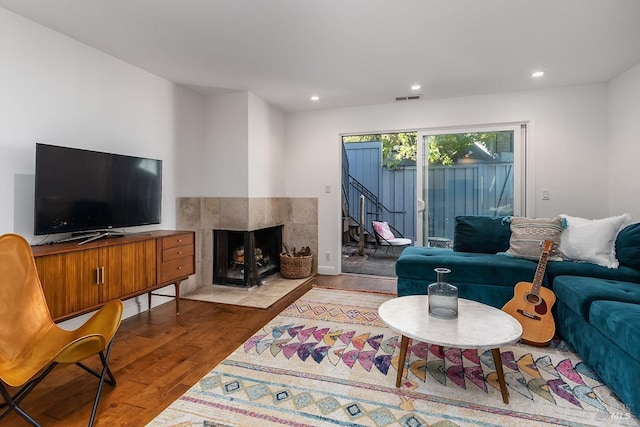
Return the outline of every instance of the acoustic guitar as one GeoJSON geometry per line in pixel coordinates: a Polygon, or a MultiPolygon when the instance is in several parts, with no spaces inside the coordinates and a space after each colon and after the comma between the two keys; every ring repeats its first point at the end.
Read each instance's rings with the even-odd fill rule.
{"type": "Polygon", "coordinates": [[[527,344],[542,346],[548,345],[555,333],[555,323],[551,311],[552,306],[556,301],[556,297],[552,291],[541,286],[548,259],[549,254],[553,246],[553,241],[546,239],[542,245],[542,251],[535,274],[533,282],[520,282],[515,285],[513,298],[503,306],[502,310],[514,317],[522,325],[523,331],[521,341],[527,344]]]}

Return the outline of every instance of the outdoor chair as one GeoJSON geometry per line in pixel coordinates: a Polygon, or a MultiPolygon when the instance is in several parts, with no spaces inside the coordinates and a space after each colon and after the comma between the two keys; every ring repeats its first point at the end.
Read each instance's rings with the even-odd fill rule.
{"type": "Polygon", "coordinates": [[[403,247],[412,245],[412,240],[404,237],[396,228],[386,222],[378,221],[372,221],[372,227],[376,243],[376,247],[372,256],[375,256],[379,246],[387,246],[386,253],[387,255],[390,248],[394,256],[396,256],[394,247],[403,247]]]}
{"type": "Polygon", "coordinates": [[[90,427],[94,422],[103,383],[115,385],[116,381],[108,366],[113,338],[121,322],[123,307],[122,301],[115,300],[106,304],[80,327],[71,331],[60,328],[52,320],[38,275],[31,248],[26,240],[16,234],[4,234],[0,239],[0,392],[6,402],[0,404],[0,421],[13,410],[33,426],[40,425],[20,407],[21,401],[58,365],[76,364],[99,379],[98,386],[89,422],[90,427]],[[94,355],[99,355],[102,366],[100,373],[80,362],[94,355]]]}

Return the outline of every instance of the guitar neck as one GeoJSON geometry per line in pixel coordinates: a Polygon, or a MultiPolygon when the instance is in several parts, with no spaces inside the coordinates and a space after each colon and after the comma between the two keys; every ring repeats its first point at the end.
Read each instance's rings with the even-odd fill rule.
{"type": "Polygon", "coordinates": [[[549,253],[547,252],[543,252],[540,257],[538,265],[533,280],[531,293],[537,295],[538,295],[543,281],[544,274],[546,267],[548,259],[549,253]]]}

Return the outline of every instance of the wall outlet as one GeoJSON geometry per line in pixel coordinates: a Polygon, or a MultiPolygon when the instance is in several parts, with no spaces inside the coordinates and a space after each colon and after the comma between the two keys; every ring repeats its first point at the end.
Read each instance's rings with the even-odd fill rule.
{"type": "Polygon", "coordinates": [[[331,254],[328,250],[326,253],[325,251],[325,255],[324,260],[328,262],[331,261],[331,254]]]}
{"type": "Polygon", "coordinates": [[[548,189],[543,189],[542,192],[542,200],[550,200],[550,190],[548,189]]]}

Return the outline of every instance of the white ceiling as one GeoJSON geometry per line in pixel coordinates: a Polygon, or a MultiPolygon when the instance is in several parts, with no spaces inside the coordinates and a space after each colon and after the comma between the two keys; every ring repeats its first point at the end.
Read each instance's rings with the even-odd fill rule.
{"type": "Polygon", "coordinates": [[[0,6],[166,79],[209,94],[247,89],[283,111],[293,111],[392,102],[398,96],[412,95],[411,84],[421,84],[422,98],[437,98],[602,82],[606,82],[640,62],[640,0],[163,0],[0,0],[0,6]],[[529,74],[538,68],[548,71],[542,79],[532,79],[529,74]],[[310,102],[310,95],[319,95],[320,101],[310,102]]]}

